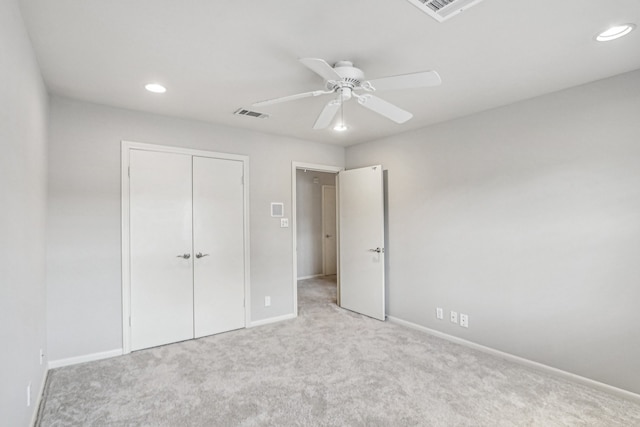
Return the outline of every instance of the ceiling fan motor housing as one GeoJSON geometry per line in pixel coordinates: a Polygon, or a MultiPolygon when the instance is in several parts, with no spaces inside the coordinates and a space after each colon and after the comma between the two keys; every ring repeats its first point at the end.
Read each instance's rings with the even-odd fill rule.
{"type": "MultiPolygon", "coordinates": [[[[342,79],[338,81],[328,81],[326,85],[328,90],[337,90],[346,88],[353,89],[359,87],[364,79],[364,75],[363,71],[353,66],[353,63],[349,61],[339,61],[333,67],[335,71],[342,79]]],[[[348,92],[350,96],[350,90],[348,91],[344,91],[345,95],[348,92]]]]}

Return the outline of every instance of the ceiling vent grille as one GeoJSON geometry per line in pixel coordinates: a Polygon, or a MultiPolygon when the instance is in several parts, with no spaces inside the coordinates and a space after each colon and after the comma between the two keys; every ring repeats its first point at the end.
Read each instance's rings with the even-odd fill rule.
{"type": "Polygon", "coordinates": [[[241,108],[239,108],[233,113],[236,115],[245,116],[264,119],[265,118],[269,118],[269,115],[267,114],[249,110],[241,108]]]}
{"type": "Polygon", "coordinates": [[[456,15],[483,0],[407,0],[421,10],[438,21],[442,22],[456,15]]]}

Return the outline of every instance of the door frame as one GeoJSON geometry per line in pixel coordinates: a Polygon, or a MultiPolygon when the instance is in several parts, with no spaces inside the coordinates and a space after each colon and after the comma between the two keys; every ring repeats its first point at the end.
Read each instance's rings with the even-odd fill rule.
{"type": "MultiPolygon", "coordinates": [[[[293,161],[291,174],[292,186],[292,195],[291,224],[292,228],[293,282],[292,288],[293,292],[294,317],[298,317],[297,264],[297,222],[296,218],[297,204],[297,199],[296,195],[297,187],[297,170],[308,170],[320,172],[334,173],[337,177],[338,172],[345,170],[345,168],[337,166],[317,164],[293,161]]],[[[337,214],[339,211],[338,201],[336,199],[336,241],[339,241],[339,223],[337,214]]],[[[338,273],[337,277],[338,297],[338,305],[339,303],[339,296],[340,278],[338,273]]],[[[339,246],[337,246],[337,265],[339,273],[339,246]]],[[[337,184],[336,189],[337,192],[337,184]]]]}
{"type": "Polygon", "coordinates": [[[131,352],[131,328],[130,323],[131,301],[130,262],[130,246],[129,163],[131,150],[142,150],[213,158],[239,161],[243,162],[243,175],[244,179],[243,192],[244,210],[243,214],[244,232],[244,257],[245,329],[251,324],[250,311],[250,265],[249,206],[249,156],[239,155],[179,147],[121,140],[121,232],[122,308],[122,333],[123,355],[131,352]]]}

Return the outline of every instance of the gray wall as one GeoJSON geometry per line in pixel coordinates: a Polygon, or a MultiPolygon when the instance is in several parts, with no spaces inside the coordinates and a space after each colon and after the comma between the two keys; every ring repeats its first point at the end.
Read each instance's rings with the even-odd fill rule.
{"type": "Polygon", "coordinates": [[[46,364],[39,365],[40,348],[46,351],[45,282],[46,145],[47,121],[47,96],[29,40],[23,25],[17,1],[0,1],[0,144],[2,151],[0,158],[0,340],[2,347],[0,354],[0,424],[8,426],[27,426],[35,413],[38,395],[44,379],[46,364]],[[26,392],[29,382],[31,386],[32,404],[27,408],[26,392]]]}
{"type": "Polygon", "coordinates": [[[284,202],[286,216],[291,218],[291,161],[297,161],[342,166],[344,162],[344,148],[319,144],[216,125],[118,109],[53,96],[51,106],[49,182],[48,249],[49,253],[47,286],[49,350],[51,361],[119,349],[122,345],[121,328],[120,154],[121,140],[169,145],[246,155],[250,155],[251,318],[255,321],[293,313],[292,228],[280,228],[279,218],[270,217],[270,202],[284,202]],[[264,307],[264,298],[271,296],[271,307],[264,307]]]}
{"type": "Polygon", "coordinates": [[[381,163],[388,170],[389,220],[389,315],[640,394],[640,136],[640,70],[391,138],[347,148],[347,167],[381,163]],[[468,330],[434,317],[436,306],[469,314],[470,324],[468,330]]]}
{"type": "Polygon", "coordinates": [[[297,170],[296,193],[297,258],[297,278],[323,274],[322,231],[322,185],[335,185],[336,179],[336,174],[311,171],[297,170]],[[313,183],[314,178],[318,178],[318,184],[313,183]]]}

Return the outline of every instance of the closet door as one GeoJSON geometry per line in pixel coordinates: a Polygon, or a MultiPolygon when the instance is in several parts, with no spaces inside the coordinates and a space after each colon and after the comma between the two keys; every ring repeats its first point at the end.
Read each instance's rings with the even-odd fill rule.
{"type": "Polygon", "coordinates": [[[193,338],[192,207],[192,156],[150,151],[130,150],[130,220],[130,251],[131,349],[136,350],[193,338]]]}
{"type": "Polygon", "coordinates": [[[193,196],[194,298],[195,338],[245,327],[244,292],[244,217],[243,162],[239,161],[194,156],[193,161],[193,196]]]}

